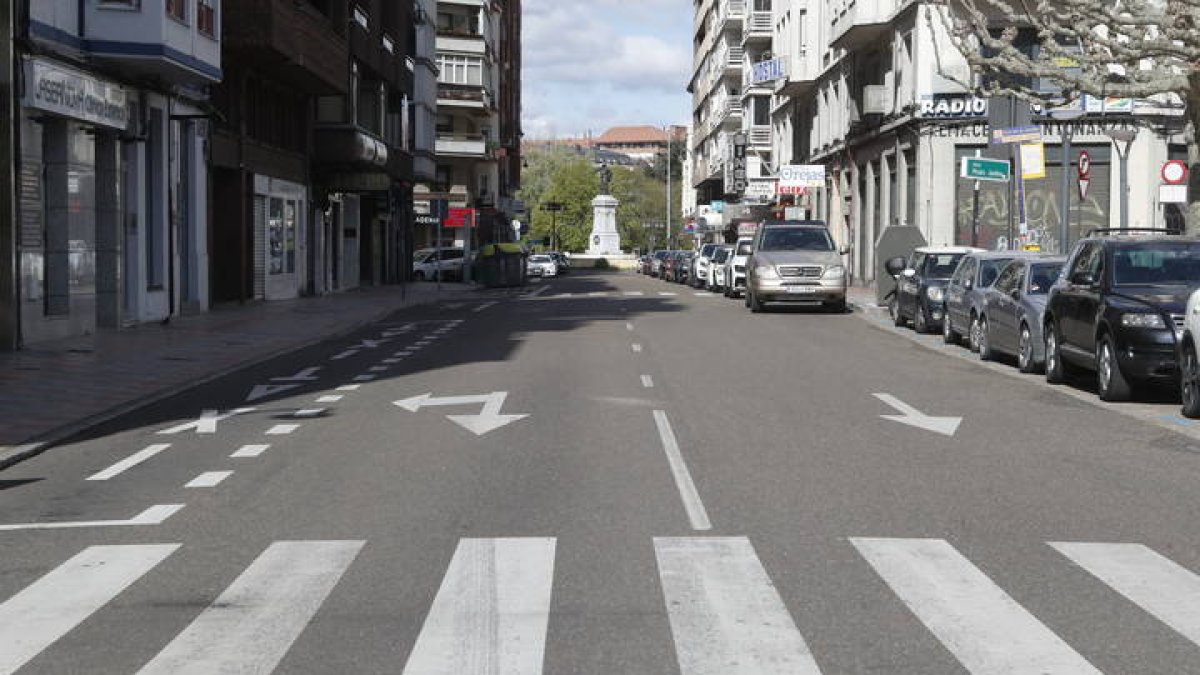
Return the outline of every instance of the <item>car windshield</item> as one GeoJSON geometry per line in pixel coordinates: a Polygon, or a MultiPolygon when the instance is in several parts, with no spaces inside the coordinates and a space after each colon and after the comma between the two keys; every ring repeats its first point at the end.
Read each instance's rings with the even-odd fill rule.
{"type": "Polygon", "coordinates": [[[713,261],[716,262],[721,263],[726,261],[728,257],[728,249],[719,249],[713,253],[713,261]]]}
{"type": "Polygon", "coordinates": [[[760,246],[760,250],[767,251],[832,251],[834,247],[827,230],[819,228],[808,227],[804,228],[769,228],[764,232],[760,246]]]}
{"type": "Polygon", "coordinates": [[[979,275],[979,287],[985,287],[992,286],[1000,272],[1007,263],[1011,261],[1011,258],[1000,258],[998,259],[987,259],[981,260],[979,275]]]}
{"type": "Polygon", "coordinates": [[[550,257],[545,255],[535,255],[531,256],[529,260],[536,263],[545,263],[551,261],[550,257]]]}
{"type": "Polygon", "coordinates": [[[958,263],[964,254],[960,253],[931,253],[926,255],[922,274],[925,278],[938,279],[949,279],[953,274],[957,267],[958,263]]]}
{"type": "Polygon", "coordinates": [[[1155,241],[1125,245],[1114,250],[1113,283],[1117,285],[1192,285],[1200,283],[1200,241],[1155,241]]]}
{"type": "Polygon", "coordinates": [[[1031,265],[1029,272],[1029,287],[1028,294],[1033,295],[1045,295],[1058,277],[1063,263],[1041,263],[1031,265]]]}

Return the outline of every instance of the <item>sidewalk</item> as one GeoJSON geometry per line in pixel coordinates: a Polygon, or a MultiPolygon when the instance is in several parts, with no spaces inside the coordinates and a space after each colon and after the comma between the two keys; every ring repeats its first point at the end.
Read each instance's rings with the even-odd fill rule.
{"type": "MultiPolygon", "coordinates": [[[[368,288],[324,297],[216,307],[208,313],[173,318],[168,325],[148,324],[120,331],[105,331],[89,336],[36,344],[16,353],[0,354],[0,468],[97,423],[240,368],[354,330],[404,308],[438,301],[437,289],[433,283],[411,283],[404,291],[398,286],[368,288]]],[[[444,282],[440,297],[452,299],[476,293],[475,287],[444,282]]]]}

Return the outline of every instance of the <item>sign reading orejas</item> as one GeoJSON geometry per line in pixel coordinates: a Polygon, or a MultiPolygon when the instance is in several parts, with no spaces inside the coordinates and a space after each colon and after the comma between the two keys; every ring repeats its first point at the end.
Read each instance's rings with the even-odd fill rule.
{"type": "Polygon", "coordinates": [[[23,102],[25,106],[113,128],[124,129],[128,121],[127,94],[122,86],[44,59],[30,58],[25,61],[26,77],[26,91],[23,102]]]}

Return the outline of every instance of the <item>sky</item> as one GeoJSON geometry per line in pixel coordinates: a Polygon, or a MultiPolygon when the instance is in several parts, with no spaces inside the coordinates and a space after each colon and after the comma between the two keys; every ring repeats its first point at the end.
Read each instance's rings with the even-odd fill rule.
{"type": "Polygon", "coordinates": [[[690,117],[690,96],[686,91],[692,65],[691,40],[693,0],[523,0],[523,131],[527,140],[598,135],[611,126],[686,124],[690,117]]]}

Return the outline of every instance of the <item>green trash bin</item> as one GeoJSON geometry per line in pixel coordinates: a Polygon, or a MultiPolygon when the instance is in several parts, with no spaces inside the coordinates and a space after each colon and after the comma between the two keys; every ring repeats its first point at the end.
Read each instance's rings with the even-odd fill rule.
{"type": "Polygon", "coordinates": [[[519,243],[485,244],[480,250],[476,265],[477,277],[480,284],[488,288],[520,286],[526,282],[525,262],[527,254],[519,243]]]}

